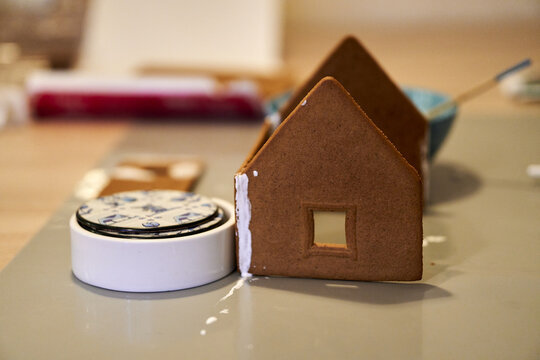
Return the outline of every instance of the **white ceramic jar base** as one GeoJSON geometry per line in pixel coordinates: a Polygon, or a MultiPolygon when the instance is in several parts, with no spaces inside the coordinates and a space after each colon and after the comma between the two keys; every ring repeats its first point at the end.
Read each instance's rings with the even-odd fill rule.
{"type": "Polygon", "coordinates": [[[211,199],[228,215],[228,220],[219,226],[208,231],[187,236],[159,239],[130,239],[105,236],[91,232],[81,227],[74,214],[70,220],[72,268],[74,275],[83,282],[99,287],[113,290],[131,292],[156,292],[177,290],[200,286],[222,278],[233,271],[235,264],[234,241],[234,208],[230,203],[219,199],[211,199]]]}

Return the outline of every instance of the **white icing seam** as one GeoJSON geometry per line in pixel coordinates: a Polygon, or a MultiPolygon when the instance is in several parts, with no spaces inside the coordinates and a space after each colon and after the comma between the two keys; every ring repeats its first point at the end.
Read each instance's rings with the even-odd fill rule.
{"type": "Polygon", "coordinates": [[[270,123],[272,128],[272,132],[280,125],[281,121],[281,116],[279,112],[274,112],[266,117],[266,120],[270,123]]]}
{"type": "Polygon", "coordinates": [[[248,184],[249,180],[247,174],[240,174],[235,176],[236,199],[236,219],[238,235],[239,268],[242,277],[247,277],[251,276],[249,270],[251,263],[252,248],[251,245],[251,233],[249,229],[249,225],[251,217],[251,204],[248,197],[248,184]]]}
{"type": "Polygon", "coordinates": [[[431,235],[423,238],[422,247],[426,247],[431,243],[442,243],[446,241],[447,240],[446,236],[442,235],[431,235]]]}

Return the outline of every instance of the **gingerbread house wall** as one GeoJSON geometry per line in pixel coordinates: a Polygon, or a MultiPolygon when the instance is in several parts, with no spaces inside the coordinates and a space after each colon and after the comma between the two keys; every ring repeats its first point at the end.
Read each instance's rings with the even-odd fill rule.
{"type": "Polygon", "coordinates": [[[332,79],[325,79],[318,84],[306,98],[306,102],[298,106],[242,171],[248,178],[248,195],[251,206],[251,261],[250,272],[254,274],[361,280],[414,280],[422,277],[422,205],[421,182],[415,171],[368,118],[338,82],[332,79]],[[347,211],[347,250],[313,246],[312,222],[310,212],[314,209],[347,211]]]}

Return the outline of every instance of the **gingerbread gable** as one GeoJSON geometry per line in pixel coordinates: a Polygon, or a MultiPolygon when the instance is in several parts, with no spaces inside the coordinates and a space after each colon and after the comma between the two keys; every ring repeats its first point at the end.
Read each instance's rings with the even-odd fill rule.
{"type": "Polygon", "coordinates": [[[370,119],[338,81],[328,76],[320,81],[288,116],[258,151],[241,168],[235,178],[237,218],[237,237],[239,268],[243,274],[271,275],[354,280],[414,280],[422,278],[422,195],[421,180],[415,170],[370,119]],[[346,244],[341,246],[314,243],[313,211],[337,211],[346,213],[345,228],[346,244]]]}
{"type": "Polygon", "coordinates": [[[292,97],[280,110],[283,119],[287,117],[313,87],[325,76],[331,76],[340,82],[375,124],[390,140],[398,150],[416,170],[423,177],[427,144],[427,122],[417,109],[389,77],[375,60],[356,38],[349,36],[344,39],[330,54],[313,74],[295,93],[292,97]]]}

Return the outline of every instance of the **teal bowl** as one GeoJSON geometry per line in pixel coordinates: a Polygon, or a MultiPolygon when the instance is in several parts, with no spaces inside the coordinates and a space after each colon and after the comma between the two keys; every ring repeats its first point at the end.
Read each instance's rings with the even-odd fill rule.
{"type": "MultiPolygon", "coordinates": [[[[453,122],[457,114],[457,106],[453,106],[437,116],[429,120],[429,139],[428,158],[432,159],[438,151],[446,138],[451,128],[453,122]]],[[[409,87],[402,87],[402,89],[407,96],[413,103],[421,113],[426,113],[434,107],[450,99],[448,95],[425,89],[409,87]]]]}
{"type": "MultiPolygon", "coordinates": [[[[456,105],[430,120],[429,121],[429,140],[428,157],[431,161],[440,148],[449,132],[458,110],[456,105]]],[[[403,91],[421,113],[425,113],[434,107],[450,99],[448,95],[425,89],[413,87],[402,87],[403,91]]],[[[275,113],[291,96],[293,92],[286,92],[269,100],[266,104],[265,109],[267,114],[275,113]]]]}

